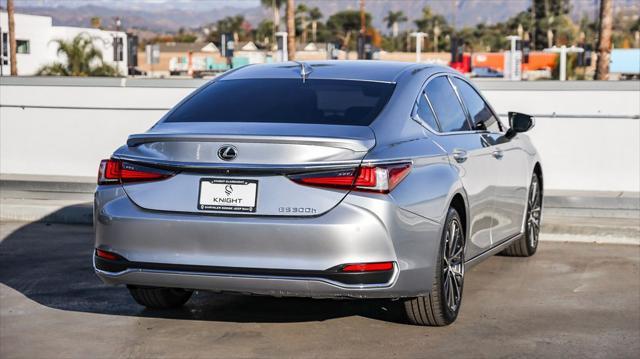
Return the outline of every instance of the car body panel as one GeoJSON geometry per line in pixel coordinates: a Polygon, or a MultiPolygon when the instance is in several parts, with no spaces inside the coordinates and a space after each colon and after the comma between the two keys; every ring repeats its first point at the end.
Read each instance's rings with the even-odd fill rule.
{"type": "MultiPolygon", "coordinates": [[[[463,198],[467,227],[466,258],[474,263],[516,238],[523,232],[526,196],[534,167],[541,160],[525,133],[509,139],[502,133],[483,131],[441,134],[412,117],[415,102],[425,83],[436,75],[460,76],[454,70],[434,65],[364,61],[353,62],[330,61],[247,66],[224,74],[213,81],[241,79],[300,78],[300,67],[308,65],[312,70],[306,78],[391,82],[396,86],[386,105],[369,126],[244,123],[164,123],[171,111],[146,133],[131,136],[129,142],[114,153],[113,157],[179,172],[175,176],[161,181],[98,186],[95,197],[96,247],[120,255],[129,261],[234,268],[325,271],[347,263],[394,262],[393,276],[388,282],[348,286],[321,278],[293,278],[281,275],[212,273],[190,273],[167,269],[130,269],[117,273],[96,269],[97,275],[107,283],[157,286],[264,294],[280,296],[381,298],[412,297],[427,294],[431,288],[447,211],[455,195],[463,198]],[[287,177],[295,173],[328,169],[383,165],[389,163],[411,163],[410,173],[389,194],[305,186],[292,181],[287,177]],[[258,207],[255,213],[228,213],[197,209],[197,191],[200,180],[211,177],[258,180],[258,207]],[[238,154],[234,161],[224,161],[216,156],[219,148],[226,145],[237,146],[238,154]],[[282,213],[282,207],[315,208],[313,213],[282,213]],[[467,151],[467,161],[457,162],[453,152],[461,148],[467,151]],[[502,151],[503,156],[498,160],[495,150],[502,151]]],[[[198,89],[183,102],[198,94],[198,89]]]]}

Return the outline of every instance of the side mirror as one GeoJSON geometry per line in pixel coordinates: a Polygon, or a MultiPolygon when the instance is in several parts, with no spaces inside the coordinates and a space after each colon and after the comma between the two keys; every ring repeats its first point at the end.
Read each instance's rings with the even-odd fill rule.
{"type": "Polygon", "coordinates": [[[521,113],[515,112],[509,112],[508,115],[510,127],[507,132],[506,135],[507,138],[513,138],[517,133],[526,132],[535,126],[535,122],[533,117],[529,115],[521,113]]]}

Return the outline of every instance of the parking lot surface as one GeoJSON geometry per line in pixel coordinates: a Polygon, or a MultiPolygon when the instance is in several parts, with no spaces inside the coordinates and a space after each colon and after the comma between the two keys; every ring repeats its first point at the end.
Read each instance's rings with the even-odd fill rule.
{"type": "Polygon", "coordinates": [[[538,254],[530,258],[493,257],[468,272],[461,313],[456,323],[444,328],[417,327],[403,323],[398,311],[384,301],[322,300],[240,296],[199,292],[182,310],[148,311],[134,303],[125,288],[104,286],[93,273],[91,262],[93,237],[92,227],[35,223],[0,223],[0,358],[166,357],[171,358],[252,357],[533,357],[640,357],[640,245],[549,242],[542,240],[538,254]]]}

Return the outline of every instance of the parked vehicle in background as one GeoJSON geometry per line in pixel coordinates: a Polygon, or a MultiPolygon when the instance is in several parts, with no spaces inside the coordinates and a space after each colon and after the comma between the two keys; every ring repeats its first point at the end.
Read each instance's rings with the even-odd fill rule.
{"type": "Polygon", "coordinates": [[[611,53],[610,66],[610,74],[615,74],[619,75],[621,79],[627,79],[640,78],[640,49],[613,49],[611,53]]]}
{"type": "Polygon", "coordinates": [[[504,77],[504,74],[489,67],[476,67],[472,69],[471,75],[472,77],[493,78],[500,78],[504,77]]]}
{"type": "Polygon", "coordinates": [[[96,273],[107,284],[126,284],[136,302],[153,309],[183,306],[195,290],[322,298],[387,298],[404,310],[411,324],[440,326],[454,322],[461,308],[466,269],[496,253],[522,257],[533,255],[537,251],[543,196],[543,176],[539,156],[525,132],[535,125],[530,115],[509,113],[510,127],[503,125],[492,108],[468,79],[448,67],[413,63],[370,61],[322,61],[251,65],[225,73],[192,93],[145,133],[134,135],[108,159],[101,162],[95,200],[95,252],[93,258],[96,273]]]}

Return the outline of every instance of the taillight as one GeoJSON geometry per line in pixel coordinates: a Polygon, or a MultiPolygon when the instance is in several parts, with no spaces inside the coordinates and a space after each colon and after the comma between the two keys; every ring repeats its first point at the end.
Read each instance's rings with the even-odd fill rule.
{"type": "Polygon", "coordinates": [[[161,180],[172,176],[176,173],[170,171],[142,166],[115,159],[110,159],[108,160],[102,160],[100,164],[98,178],[98,184],[100,185],[122,183],[161,180]]]}
{"type": "Polygon", "coordinates": [[[95,251],[95,255],[98,257],[109,260],[118,260],[122,258],[122,257],[114,253],[106,251],[100,249],[96,249],[95,251]]]}
{"type": "Polygon", "coordinates": [[[297,183],[313,186],[334,188],[376,192],[383,193],[389,193],[408,175],[411,169],[411,163],[403,163],[389,164],[373,166],[363,166],[353,169],[324,172],[317,172],[291,176],[289,178],[297,183]]]}
{"type": "Polygon", "coordinates": [[[364,263],[348,264],[344,265],[341,269],[342,272],[361,272],[384,271],[388,271],[393,269],[393,262],[377,262],[375,263],[364,263]]]}

